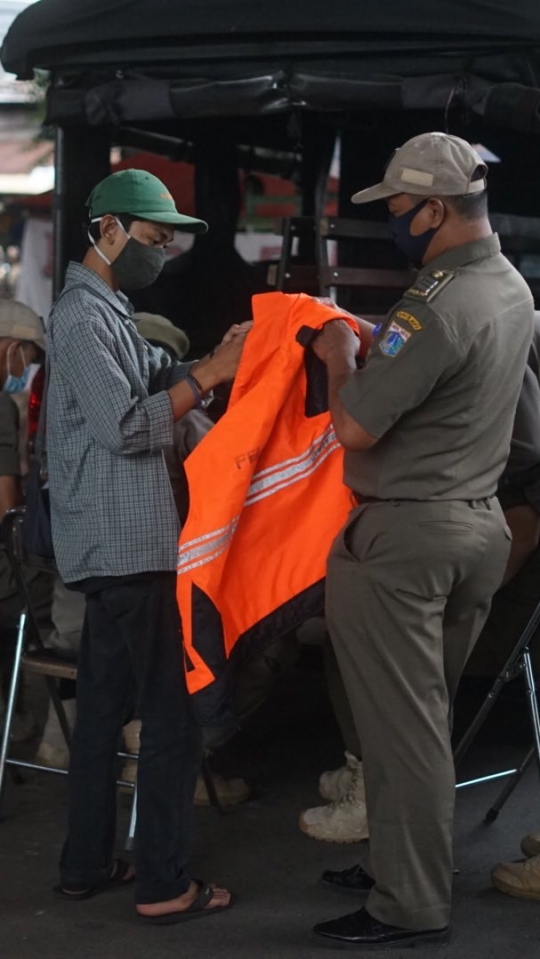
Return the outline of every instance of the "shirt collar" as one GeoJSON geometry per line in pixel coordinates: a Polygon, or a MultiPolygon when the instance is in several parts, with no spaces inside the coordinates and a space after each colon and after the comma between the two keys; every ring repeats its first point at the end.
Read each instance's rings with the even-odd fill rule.
{"type": "Polygon", "coordinates": [[[77,262],[71,261],[68,266],[66,273],[66,281],[65,288],[67,288],[81,284],[89,287],[98,295],[109,303],[114,309],[122,314],[126,318],[130,320],[134,312],[134,307],[126,296],[120,291],[114,292],[96,272],[77,262]]]}
{"type": "Polygon", "coordinates": [[[422,276],[435,270],[455,270],[470,263],[495,255],[501,251],[498,234],[494,233],[489,236],[463,244],[445,251],[422,267],[418,275],[422,276]]]}

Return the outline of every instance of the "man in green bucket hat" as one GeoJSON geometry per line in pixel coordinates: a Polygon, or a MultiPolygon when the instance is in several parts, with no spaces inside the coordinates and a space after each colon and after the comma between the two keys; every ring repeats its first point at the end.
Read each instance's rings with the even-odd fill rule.
{"type": "Polygon", "coordinates": [[[233,327],[211,355],[192,365],[176,361],[165,350],[148,345],[137,332],[126,293],[152,284],[161,271],[175,229],[195,233],[206,232],[207,223],[179,213],[165,184],[144,170],[124,170],[99,182],[88,199],[90,245],[82,263],[69,263],[65,286],[51,313],[48,328],[50,367],[47,422],[50,495],[55,556],[64,583],[86,594],[86,611],[79,660],[76,724],[70,765],[68,832],[61,859],[61,882],[54,892],[70,902],[134,880],[137,914],[145,921],[162,924],[211,915],[231,906],[230,892],[192,879],[186,866],[194,791],[201,758],[200,738],[186,690],[175,588],[179,523],[162,450],[172,442],[174,423],[193,408],[204,408],[211,388],[234,378],[249,324],[233,327]],[[128,702],[142,721],[138,784],[138,815],[134,866],[114,858],[116,752],[128,702]]]}

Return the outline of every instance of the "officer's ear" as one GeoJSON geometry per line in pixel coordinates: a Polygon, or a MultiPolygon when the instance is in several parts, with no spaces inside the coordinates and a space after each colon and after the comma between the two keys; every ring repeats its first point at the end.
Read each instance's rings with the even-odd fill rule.
{"type": "Polygon", "coordinates": [[[425,207],[429,220],[429,228],[435,229],[440,227],[447,215],[447,208],[441,198],[437,197],[429,197],[425,207]]]}

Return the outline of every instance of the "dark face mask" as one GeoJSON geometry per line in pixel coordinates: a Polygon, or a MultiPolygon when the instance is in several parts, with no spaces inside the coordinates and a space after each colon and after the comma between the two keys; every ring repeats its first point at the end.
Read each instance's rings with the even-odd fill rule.
{"type": "Polygon", "coordinates": [[[126,244],[116,259],[110,264],[121,290],[127,292],[144,288],[153,284],[160,274],[164,266],[166,253],[163,249],[148,246],[130,236],[126,244]]]}
{"type": "Polygon", "coordinates": [[[388,223],[395,245],[418,270],[422,265],[423,258],[432,238],[439,228],[431,228],[416,236],[410,235],[410,225],[418,212],[427,204],[428,198],[415,205],[412,209],[401,215],[389,214],[388,223]]]}
{"type": "Polygon", "coordinates": [[[116,219],[118,225],[128,237],[128,241],[114,261],[110,261],[99,248],[89,233],[89,238],[97,253],[111,268],[122,291],[127,292],[142,289],[153,284],[160,274],[164,266],[166,255],[164,249],[147,246],[128,234],[120,221],[116,219]]]}

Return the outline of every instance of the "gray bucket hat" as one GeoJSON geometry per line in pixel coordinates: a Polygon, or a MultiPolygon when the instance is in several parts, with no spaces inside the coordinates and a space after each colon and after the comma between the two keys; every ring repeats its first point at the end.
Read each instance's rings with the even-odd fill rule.
{"type": "Polygon", "coordinates": [[[394,152],[386,168],[382,182],[354,194],[351,199],[354,204],[361,204],[403,193],[422,196],[456,196],[482,192],[486,186],[487,166],[474,148],[466,141],[458,137],[438,132],[418,134],[394,152]]]}

